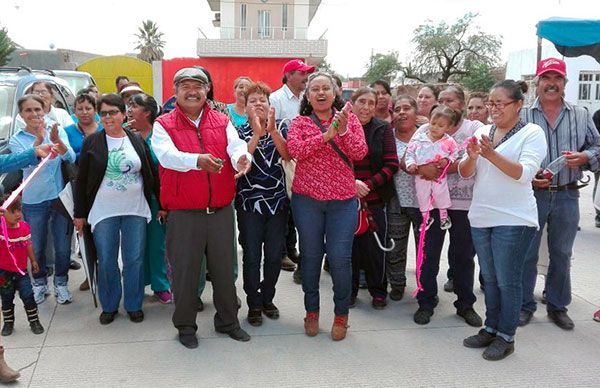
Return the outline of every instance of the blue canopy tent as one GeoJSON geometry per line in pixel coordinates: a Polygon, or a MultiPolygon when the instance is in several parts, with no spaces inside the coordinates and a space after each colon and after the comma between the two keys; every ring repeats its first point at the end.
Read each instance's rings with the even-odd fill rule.
{"type": "Polygon", "coordinates": [[[546,39],[553,43],[559,53],[566,57],[575,57],[583,55],[588,55],[594,57],[600,64],[600,20],[591,20],[553,17],[538,22],[537,26],[538,44],[538,60],[540,59],[541,51],[541,38],[546,39]]]}

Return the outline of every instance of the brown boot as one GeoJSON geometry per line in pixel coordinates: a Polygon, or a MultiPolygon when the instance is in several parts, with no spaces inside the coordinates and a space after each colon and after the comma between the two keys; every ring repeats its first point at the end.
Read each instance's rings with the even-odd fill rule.
{"type": "Polygon", "coordinates": [[[20,377],[20,373],[16,371],[9,367],[5,361],[4,356],[4,347],[0,345],[0,382],[5,383],[14,382],[20,377]]]}
{"type": "Polygon", "coordinates": [[[319,313],[317,312],[307,312],[305,317],[304,320],[304,326],[306,335],[312,337],[317,335],[319,330],[319,313]]]}
{"type": "Polygon", "coordinates": [[[346,336],[348,326],[347,322],[348,322],[348,315],[336,315],[334,321],[331,332],[331,336],[334,341],[338,341],[343,340],[346,336]]]}

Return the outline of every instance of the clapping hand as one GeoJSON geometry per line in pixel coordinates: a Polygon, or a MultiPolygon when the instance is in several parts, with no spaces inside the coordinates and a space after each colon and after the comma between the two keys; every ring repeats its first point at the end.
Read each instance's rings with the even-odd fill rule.
{"type": "Polygon", "coordinates": [[[482,135],[480,141],[479,140],[480,148],[479,154],[487,159],[488,159],[495,154],[495,149],[494,151],[493,145],[489,137],[485,135],[482,135]]]}
{"type": "Polygon", "coordinates": [[[62,155],[66,153],[68,149],[67,148],[63,142],[59,135],[58,128],[58,123],[54,123],[52,126],[50,133],[50,138],[51,142],[55,145],[54,147],[57,153],[62,155]]]}
{"type": "Polygon", "coordinates": [[[247,110],[248,114],[248,121],[250,124],[252,128],[253,133],[256,137],[260,138],[265,135],[265,131],[262,127],[260,120],[260,119],[257,115],[253,106],[249,106],[247,110]]]}
{"type": "Polygon", "coordinates": [[[479,156],[481,151],[481,148],[479,144],[472,141],[469,141],[467,145],[466,151],[469,158],[474,159],[476,160],[479,156]]]}
{"type": "Polygon", "coordinates": [[[274,107],[270,107],[268,114],[268,119],[266,131],[267,133],[271,133],[275,131],[276,129],[276,122],[275,109],[274,107]]]}
{"type": "Polygon", "coordinates": [[[246,155],[242,155],[238,160],[236,167],[238,172],[235,176],[236,179],[248,173],[251,167],[251,163],[249,159],[248,159],[246,155]]]}

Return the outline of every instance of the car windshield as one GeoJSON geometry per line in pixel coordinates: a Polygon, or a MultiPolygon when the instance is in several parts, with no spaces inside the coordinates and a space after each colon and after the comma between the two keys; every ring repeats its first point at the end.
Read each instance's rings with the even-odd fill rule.
{"type": "Polygon", "coordinates": [[[82,89],[87,87],[92,84],[87,77],[79,75],[57,74],[56,76],[66,81],[68,84],[72,92],[75,94],[82,89]]]}
{"type": "Polygon", "coordinates": [[[10,135],[10,130],[13,119],[12,115],[14,106],[15,87],[11,85],[4,85],[0,84],[0,139],[7,139],[10,135]]]}

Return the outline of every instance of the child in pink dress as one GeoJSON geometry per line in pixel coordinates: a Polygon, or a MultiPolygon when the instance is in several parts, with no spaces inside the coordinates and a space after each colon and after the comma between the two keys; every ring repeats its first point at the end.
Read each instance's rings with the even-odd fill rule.
{"type": "MultiPolygon", "coordinates": [[[[452,163],[458,158],[458,146],[455,141],[447,132],[456,126],[460,119],[458,113],[444,106],[439,106],[432,111],[430,122],[424,130],[420,130],[416,133],[408,144],[405,156],[406,171],[411,174],[416,174],[419,166],[437,162],[438,168],[444,169],[448,163],[452,163]]],[[[436,181],[427,180],[417,175],[415,179],[415,185],[417,200],[424,219],[428,211],[435,207],[440,211],[440,228],[444,230],[449,229],[452,225],[447,210],[451,205],[450,197],[446,177],[442,177],[436,181]]],[[[429,228],[433,222],[433,217],[428,218],[425,230],[429,228]]]]}
{"type": "MultiPolygon", "coordinates": [[[[29,224],[22,220],[21,201],[18,197],[8,208],[4,214],[7,228],[7,236],[0,232],[0,295],[2,303],[2,311],[4,322],[1,333],[2,336],[7,336],[12,334],[14,327],[14,298],[17,290],[24,305],[31,330],[35,334],[40,334],[44,332],[38,316],[38,309],[34,297],[31,281],[27,272],[27,260],[31,261],[32,272],[36,273],[39,269],[33,250],[29,224]]],[[[0,199],[3,203],[9,196],[5,195],[0,199]]]]}

